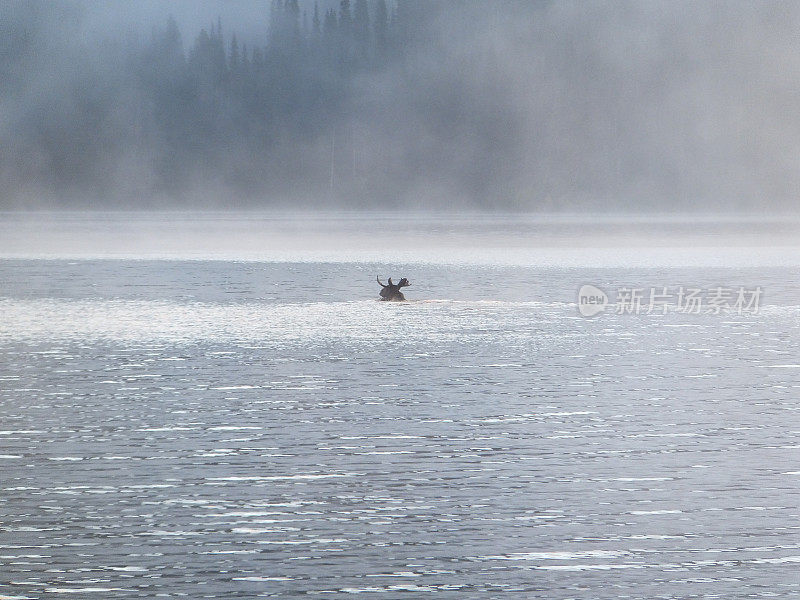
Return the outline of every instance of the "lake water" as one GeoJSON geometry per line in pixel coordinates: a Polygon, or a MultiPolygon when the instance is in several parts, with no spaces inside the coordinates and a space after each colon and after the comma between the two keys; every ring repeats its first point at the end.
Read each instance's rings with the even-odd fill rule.
{"type": "Polygon", "coordinates": [[[800,260],[796,222],[683,220],[636,221],[486,217],[463,218],[202,216],[201,215],[3,215],[0,224],[0,598],[137,598],[378,597],[505,598],[796,598],[800,596],[800,260]],[[612,295],[621,288],[731,288],[762,289],[758,310],[695,314],[675,310],[617,314],[612,305],[592,319],[577,313],[577,289],[590,283],[612,295]],[[411,279],[406,303],[378,303],[375,276],[411,279]]]}

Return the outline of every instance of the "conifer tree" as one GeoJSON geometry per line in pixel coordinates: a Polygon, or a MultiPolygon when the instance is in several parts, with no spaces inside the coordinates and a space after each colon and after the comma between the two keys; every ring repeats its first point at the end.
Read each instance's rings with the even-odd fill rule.
{"type": "Polygon", "coordinates": [[[380,59],[385,58],[388,44],[388,13],[386,0],[378,0],[376,5],[374,21],[374,32],[376,53],[380,59]]]}
{"type": "Polygon", "coordinates": [[[366,0],[356,0],[353,17],[353,32],[357,56],[361,61],[366,60],[369,50],[369,41],[370,35],[369,14],[366,0]]]}
{"type": "Polygon", "coordinates": [[[312,30],[315,37],[319,36],[321,29],[321,25],[320,21],[319,14],[318,2],[316,0],[314,4],[314,9],[312,26],[312,30]]]}

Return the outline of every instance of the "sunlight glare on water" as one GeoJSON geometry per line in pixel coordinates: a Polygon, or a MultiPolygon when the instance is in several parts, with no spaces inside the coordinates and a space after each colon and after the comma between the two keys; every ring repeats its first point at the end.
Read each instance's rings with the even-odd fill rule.
{"type": "Polygon", "coordinates": [[[87,339],[126,342],[153,340],[179,341],[261,341],[266,342],[309,341],[323,337],[333,340],[363,341],[380,340],[386,333],[387,319],[391,321],[395,334],[402,334],[406,341],[447,341],[463,334],[482,320],[484,328],[494,321],[500,335],[515,335],[513,324],[515,318],[535,314],[543,318],[549,314],[571,315],[566,303],[468,301],[431,300],[386,304],[373,300],[324,303],[270,304],[240,303],[234,305],[130,300],[39,300],[0,300],[0,309],[5,317],[0,326],[0,335],[9,338],[83,340],[87,339]]]}

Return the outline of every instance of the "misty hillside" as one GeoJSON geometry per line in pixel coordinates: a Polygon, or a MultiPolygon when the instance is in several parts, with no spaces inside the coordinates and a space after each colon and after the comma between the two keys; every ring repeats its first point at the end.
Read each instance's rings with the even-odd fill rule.
{"type": "MultiPolygon", "coordinates": [[[[0,135],[0,207],[291,207],[302,206],[542,209],[749,208],[766,205],[793,210],[800,187],[800,120],[797,105],[800,82],[796,36],[800,15],[797,5],[776,3],[560,2],[377,0],[239,2],[230,10],[251,11],[257,38],[227,29],[225,13],[201,30],[189,30],[169,14],[169,2],[153,22],[90,28],[99,4],[77,0],[10,0],[0,4],[0,135]]],[[[115,4],[124,20],[125,3],[115,4]]]]}

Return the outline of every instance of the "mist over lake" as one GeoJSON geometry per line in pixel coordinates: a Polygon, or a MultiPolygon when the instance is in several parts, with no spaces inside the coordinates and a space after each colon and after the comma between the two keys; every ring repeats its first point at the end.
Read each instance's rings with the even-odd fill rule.
{"type": "Polygon", "coordinates": [[[331,208],[560,211],[724,211],[795,210],[800,178],[797,162],[799,121],[793,93],[799,82],[795,31],[800,24],[800,8],[791,3],[711,2],[539,2],[495,1],[429,2],[424,0],[262,1],[93,2],[86,0],[9,0],[0,5],[0,73],[5,84],[1,90],[0,208],[331,208]]]}

